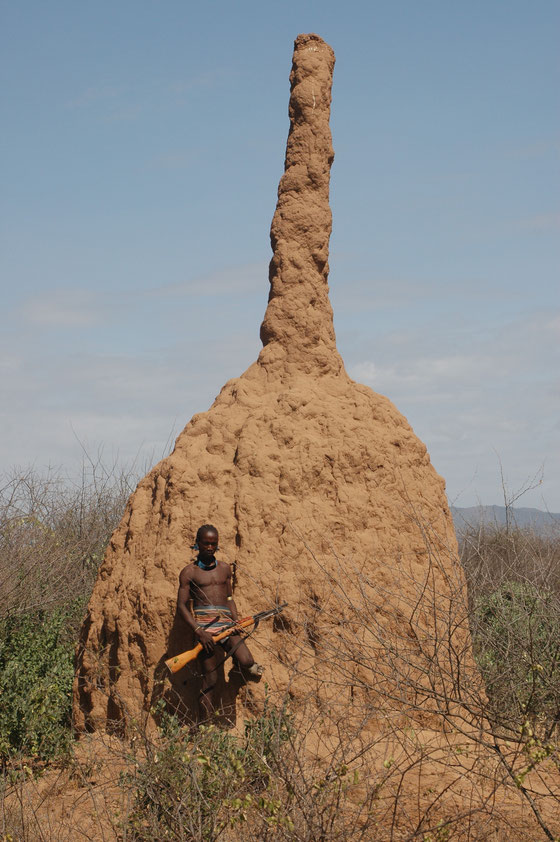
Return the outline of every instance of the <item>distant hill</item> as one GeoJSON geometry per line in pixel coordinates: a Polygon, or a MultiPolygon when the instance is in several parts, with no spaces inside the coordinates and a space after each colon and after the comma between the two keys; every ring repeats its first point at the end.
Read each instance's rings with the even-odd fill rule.
{"type": "MultiPolygon", "coordinates": [[[[506,507],[494,505],[490,506],[457,507],[451,506],[451,511],[454,521],[456,530],[459,534],[466,526],[495,525],[502,526],[506,524],[506,507]]],[[[532,527],[538,533],[560,533],[560,513],[552,513],[533,508],[512,508],[510,509],[511,521],[520,528],[532,527]]]]}

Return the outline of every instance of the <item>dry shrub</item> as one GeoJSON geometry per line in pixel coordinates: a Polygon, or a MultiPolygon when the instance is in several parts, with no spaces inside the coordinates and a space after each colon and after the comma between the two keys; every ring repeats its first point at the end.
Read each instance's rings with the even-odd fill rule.
{"type": "Polygon", "coordinates": [[[327,563],[309,551],[309,561],[326,588],[299,630],[280,629],[293,669],[287,688],[269,687],[265,707],[251,689],[242,690],[247,709],[255,710],[243,735],[211,728],[194,730],[169,717],[159,733],[136,721],[127,742],[113,741],[95,754],[106,776],[91,771],[91,762],[76,759],[66,767],[66,788],[59,784],[55,804],[64,801],[67,812],[56,826],[46,800],[25,813],[26,794],[42,785],[29,779],[15,782],[5,772],[2,804],[6,838],[49,841],[68,838],[194,842],[237,842],[246,838],[287,842],[333,842],[344,839],[384,842],[468,842],[554,839],[560,831],[557,820],[560,803],[559,748],[551,708],[543,716],[543,697],[526,689],[527,670],[520,679],[501,650],[495,650],[496,680],[489,685],[490,701],[472,661],[469,623],[478,656],[503,643],[503,633],[482,635],[496,619],[495,606],[480,610],[480,599],[494,599],[514,582],[520,582],[524,596],[513,601],[518,611],[530,610],[514,621],[516,632],[542,647],[533,619],[535,605],[548,604],[541,594],[557,595],[553,585],[557,547],[538,544],[539,562],[521,563],[530,543],[510,532],[507,543],[493,535],[487,557],[482,539],[465,564],[470,590],[468,597],[461,574],[440,542],[427,546],[425,574],[420,582],[401,562],[403,591],[395,595],[349,564],[327,563]],[[511,695],[511,684],[519,690],[519,704],[498,720],[500,694],[511,695]],[[97,814],[88,813],[87,835],[79,836],[88,803],[96,805],[97,814]],[[443,597],[435,586],[444,574],[449,592],[443,597]],[[350,576],[356,590],[351,599],[347,593],[350,576]],[[528,699],[537,715],[526,717],[528,699]],[[528,581],[526,569],[534,569],[535,580],[528,581]],[[332,614],[340,621],[333,631],[332,614]],[[388,627],[387,617],[400,618],[388,627]],[[535,604],[533,588],[540,594],[535,604]]]}
{"type": "Polygon", "coordinates": [[[507,582],[527,583],[551,592],[560,598],[560,527],[552,525],[547,532],[538,532],[534,529],[485,524],[479,526],[467,525],[458,532],[461,560],[466,576],[471,602],[482,595],[496,591],[507,582]]]}
{"type": "Polygon", "coordinates": [[[51,759],[65,752],[71,740],[70,717],[75,642],[94,580],[108,540],[121,515],[130,490],[130,473],[105,468],[99,460],[85,462],[80,479],[76,482],[52,472],[44,477],[32,470],[13,472],[0,480],[0,762],[23,755],[33,761],[51,759]]]}
{"type": "Polygon", "coordinates": [[[33,470],[16,470],[0,478],[0,617],[39,609],[43,610],[66,605],[76,600],[88,598],[110,536],[119,521],[132,488],[132,473],[113,466],[108,468],[99,461],[84,463],[81,477],[76,482],[59,473],[51,472],[44,476],[33,470]]]}
{"type": "Polygon", "coordinates": [[[521,529],[508,526],[487,526],[465,528],[460,535],[461,558],[467,578],[470,608],[471,627],[477,660],[485,681],[490,703],[487,713],[507,734],[515,733],[529,725],[546,741],[558,726],[560,719],[560,534],[552,529],[546,534],[540,534],[530,528],[521,529]]]}

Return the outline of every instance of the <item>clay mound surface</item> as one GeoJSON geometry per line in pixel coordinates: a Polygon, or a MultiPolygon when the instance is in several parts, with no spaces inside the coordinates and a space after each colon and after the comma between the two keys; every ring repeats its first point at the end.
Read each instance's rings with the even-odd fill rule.
{"type": "MultiPolygon", "coordinates": [[[[353,640],[379,653],[379,671],[384,672],[382,637],[408,639],[411,668],[424,659],[423,644],[442,647],[435,607],[448,614],[457,583],[462,584],[454,531],[442,480],[432,466],[425,447],[388,399],[349,379],[336,348],[327,283],[331,218],[328,204],[329,172],[333,157],[328,121],[334,54],[318,36],[306,35],[296,41],[291,79],[290,126],[285,168],[272,227],[271,293],[261,332],[264,346],[258,359],[242,376],[226,383],[210,410],[194,416],[177,439],[175,450],[140,482],[111,541],[94,588],[82,634],[75,691],[75,718],[79,728],[94,728],[150,710],[161,694],[179,699],[190,714],[196,709],[196,676],[187,668],[171,679],[165,677],[164,659],[193,645],[175,611],[179,571],[192,559],[191,545],[198,525],[214,522],[220,533],[221,557],[234,565],[235,598],[242,616],[283,601],[290,603],[281,621],[263,623],[250,646],[266,668],[267,683],[302,698],[312,685],[319,694],[338,693],[336,680],[327,692],[325,678],[340,667],[347,669],[353,640]],[[342,661],[332,657],[333,641],[338,641],[342,661]],[[361,610],[370,618],[360,623],[361,610]]],[[[459,649],[469,648],[468,635],[460,621],[455,634],[459,649]]],[[[251,706],[263,688],[255,688],[244,695],[244,703],[251,706]]],[[[358,658],[352,668],[357,674],[366,667],[358,658]]]]}
{"type": "MultiPolygon", "coordinates": [[[[348,597],[358,585],[357,571],[371,575],[378,591],[393,599],[409,584],[414,602],[415,585],[424,581],[428,567],[425,527],[429,524],[452,545],[454,535],[444,493],[444,484],[431,465],[426,449],[390,402],[342,374],[317,381],[314,377],[272,378],[256,363],[241,378],[228,382],[210,410],[194,417],[180,436],[174,451],[143,480],[129,502],[123,521],[113,537],[90,602],[79,692],[81,715],[94,716],[97,723],[120,717],[125,709],[150,708],[155,670],[168,649],[173,625],[179,572],[193,555],[189,548],[198,525],[208,521],[219,525],[222,557],[235,564],[236,600],[242,616],[284,600],[290,604],[285,617],[292,631],[303,630],[321,605],[328,576],[343,580],[348,597]]],[[[286,628],[262,624],[258,640],[269,651],[266,665],[281,686],[289,675],[280,658],[286,650],[286,628]]],[[[335,597],[328,608],[333,628],[338,627],[344,607],[335,597]]],[[[171,643],[178,652],[193,645],[180,627],[171,643]]],[[[399,628],[402,616],[388,616],[387,632],[399,628]]],[[[442,574],[436,583],[442,598],[448,589],[442,574]]],[[[308,661],[316,657],[310,648],[308,661]]]]}

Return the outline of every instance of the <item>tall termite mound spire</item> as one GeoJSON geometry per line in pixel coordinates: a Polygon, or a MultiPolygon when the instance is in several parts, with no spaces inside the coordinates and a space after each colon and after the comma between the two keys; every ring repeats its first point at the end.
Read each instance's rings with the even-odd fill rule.
{"type": "MultiPolygon", "coordinates": [[[[209,410],[194,416],[177,439],[173,453],[158,464],[138,485],[110,542],[93,591],[82,630],[75,687],[75,716],[78,727],[95,728],[153,710],[161,694],[189,717],[195,714],[200,680],[190,666],[170,678],[163,660],[193,645],[188,629],[176,613],[178,575],[194,556],[190,550],[198,525],[211,522],[220,530],[221,557],[234,565],[235,600],[243,615],[280,602],[290,603],[281,623],[262,624],[251,645],[266,668],[267,685],[305,696],[312,680],[319,698],[340,698],[351,664],[361,670],[353,652],[359,638],[367,643],[367,658],[376,656],[378,667],[363,674],[363,683],[382,675],[388,661],[379,648],[404,636],[408,673],[429,654],[431,642],[446,650],[433,612],[452,611],[452,583],[462,583],[455,538],[442,480],[433,469],[425,447],[389,400],[350,380],[336,349],[327,282],[331,214],[328,203],[330,166],[333,158],[328,122],[334,54],[317,35],[301,35],[296,39],[291,79],[290,124],[286,161],[271,231],[273,254],[270,272],[270,296],[262,328],[263,347],[257,361],[244,374],[227,382],[209,410]],[[346,634],[350,648],[346,655],[328,658],[328,650],[339,652],[346,634]]],[[[235,673],[230,674],[223,692],[235,710],[235,673]]],[[[245,691],[247,710],[254,711],[263,688],[245,691]]],[[[468,633],[455,633],[468,651],[468,633]]]]}
{"type": "Polygon", "coordinates": [[[264,351],[259,359],[264,363],[287,354],[291,359],[298,358],[300,369],[339,370],[342,363],[336,352],[332,310],[328,296],[328,250],[332,224],[329,196],[330,169],[334,158],[329,124],[332,80],[335,61],[333,50],[318,35],[299,35],[296,40],[290,77],[291,93],[289,106],[290,126],[285,159],[285,171],[279,184],[277,205],[271,227],[271,242],[273,253],[269,271],[270,287],[269,303],[261,329],[261,338],[265,347],[272,344],[278,346],[264,351]]]}

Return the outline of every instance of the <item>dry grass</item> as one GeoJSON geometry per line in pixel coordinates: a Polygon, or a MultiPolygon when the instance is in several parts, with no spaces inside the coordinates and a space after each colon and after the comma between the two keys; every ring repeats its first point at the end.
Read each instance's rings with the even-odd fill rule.
{"type": "Polygon", "coordinates": [[[120,519],[135,482],[130,472],[117,470],[115,466],[107,468],[100,462],[86,461],[79,480],[71,481],[60,473],[51,472],[45,476],[33,470],[15,471],[0,478],[0,619],[10,614],[49,609],[80,599],[88,598],[109,538],[120,519]]]}
{"type": "MultiPolygon", "coordinates": [[[[466,533],[461,552],[470,592],[458,575],[445,599],[432,587],[442,570],[451,569],[443,551],[429,551],[425,582],[405,582],[407,596],[382,593],[358,570],[354,578],[361,598],[348,600],[346,574],[329,579],[330,597],[342,622],[333,635],[329,600],[320,601],[299,637],[285,632],[292,652],[292,687],[307,687],[294,704],[290,690],[269,688],[267,706],[251,717],[245,735],[210,729],[193,731],[168,717],[158,733],[137,721],[126,742],[102,734],[88,736],[37,777],[32,758],[11,759],[4,767],[0,793],[0,841],[5,842],[63,842],[77,840],[237,842],[246,838],[287,842],[333,842],[344,839],[384,842],[471,842],[555,839],[560,833],[560,755],[554,708],[538,691],[547,676],[550,694],[560,693],[554,662],[557,633],[542,606],[557,610],[560,575],[560,543],[525,531],[485,529],[466,533]],[[488,633],[500,612],[485,618],[480,606],[500,593],[507,610],[512,602],[504,596],[514,583],[525,596],[512,598],[522,615],[515,625],[524,640],[488,633]],[[493,647],[497,678],[485,689],[471,660],[470,629],[479,659],[493,647]],[[394,612],[404,620],[388,635],[386,616],[394,612]],[[550,672],[533,668],[543,657],[543,627],[550,672]],[[304,674],[311,654],[316,665],[313,676],[304,674]],[[534,683],[527,697],[526,676],[534,683]],[[422,597],[423,617],[416,609],[422,597]]],[[[4,481],[1,511],[0,606],[5,618],[47,606],[53,609],[88,594],[103,548],[130,492],[127,478],[89,474],[86,483],[69,490],[57,477],[13,476],[4,481]]],[[[320,579],[322,562],[309,553],[320,579]]]]}
{"type": "Polygon", "coordinates": [[[502,585],[509,582],[529,583],[540,589],[549,590],[560,599],[560,528],[553,529],[547,534],[540,534],[530,528],[524,529],[494,525],[477,526],[466,526],[459,535],[461,561],[466,574],[469,594],[471,602],[480,596],[497,590],[502,585]]]}

